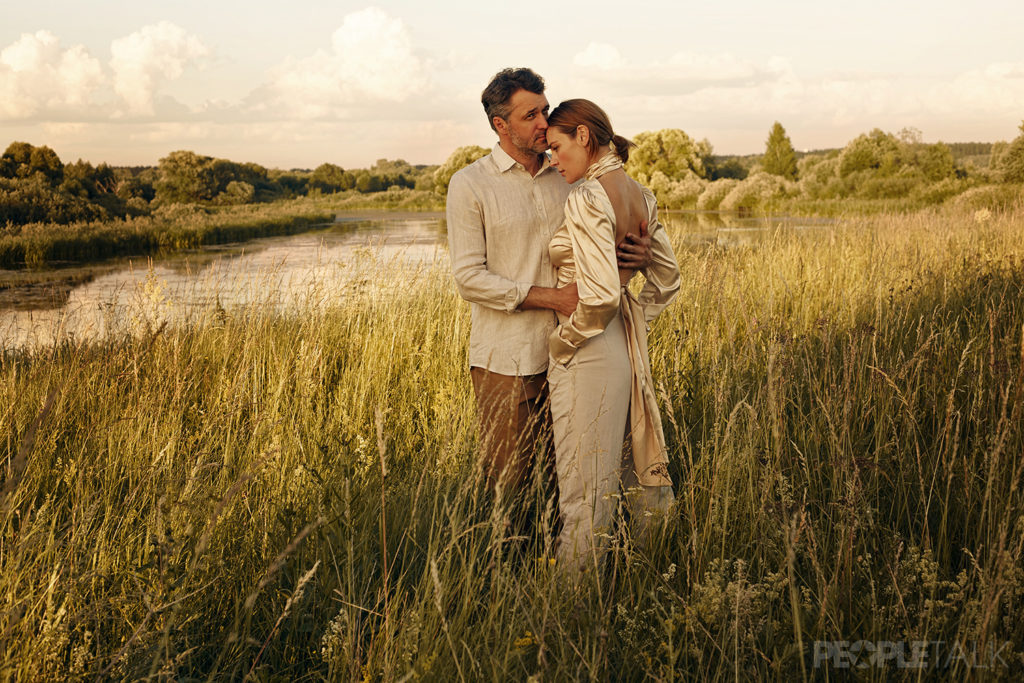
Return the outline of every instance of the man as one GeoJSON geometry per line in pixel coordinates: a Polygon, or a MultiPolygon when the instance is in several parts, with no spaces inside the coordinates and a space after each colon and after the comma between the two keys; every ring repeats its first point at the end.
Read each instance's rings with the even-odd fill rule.
{"type": "MultiPolygon", "coordinates": [[[[565,202],[571,188],[548,163],[546,135],[549,104],[544,94],[544,80],[528,68],[506,69],[496,74],[483,92],[481,101],[498,141],[491,154],[458,171],[450,181],[447,202],[447,229],[454,276],[460,295],[471,303],[470,370],[477,402],[485,470],[491,488],[510,504],[525,493],[536,452],[551,421],[546,406],[546,375],[549,335],[557,325],[555,310],[569,316],[579,301],[575,284],[559,289],[547,250],[550,237],[563,221],[565,202]]],[[[641,268],[650,261],[649,237],[631,238],[619,248],[619,263],[623,268],[641,268]]]]}

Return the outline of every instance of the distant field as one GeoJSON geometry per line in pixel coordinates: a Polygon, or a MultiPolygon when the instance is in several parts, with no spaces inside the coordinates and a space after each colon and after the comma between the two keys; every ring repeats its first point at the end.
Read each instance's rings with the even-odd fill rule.
{"type": "MultiPolygon", "coordinates": [[[[21,680],[120,679],[463,680],[824,679],[849,672],[813,667],[816,641],[941,642],[998,649],[1000,660],[985,675],[1024,675],[1024,210],[965,207],[841,219],[834,229],[780,233],[752,247],[679,250],[682,292],[651,330],[652,363],[663,407],[678,504],[647,548],[618,543],[605,573],[573,586],[546,560],[542,537],[521,557],[509,557],[502,520],[492,516],[479,478],[471,391],[465,366],[470,316],[443,267],[418,272],[386,298],[373,285],[392,270],[368,257],[345,300],[322,306],[314,291],[302,312],[283,318],[256,304],[243,310],[214,310],[188,330],[163,327],[159,317],[138,320],[137,336],[96,347],[63,346],[37,355],[0,358],[1,405],[0,678],[21,680]]],[[[971,661],[929,658],[923,677],[965,678],[971,661]]],[[[868,676],[889,679],[906,673],[886,660],[868,676]]]]}

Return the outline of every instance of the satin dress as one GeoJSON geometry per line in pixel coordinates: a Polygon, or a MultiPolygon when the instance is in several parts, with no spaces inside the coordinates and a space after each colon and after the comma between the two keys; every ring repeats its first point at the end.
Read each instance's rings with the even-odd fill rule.
{"type": "Polygon", "coordinates": [[[621,284],[616,258],[616,220],[612,204],[598,177],[623,166],[618,156],[611,151],[589,167],[582,182],[574,188],[567,199],[564,224],[554,233],[548,248],[559,287],[576,282],[581,300],[570,317],[559,315],[559,325],[550,337],[548,375],[562,528],[557,549],[560,565],[577,568],[595,565],[608,542],[621,487],[626,495],[634,519],[645,519],[647,510],[665,510],[673,501],[663,431],[651,377],[646,336],[649,322],[663,310],[679,289],[679,269],[664,227],[658,222],[656,200],[648,188],[644,189],[653,262],[643,273],[647,281],[636,298],[621,284]]]}

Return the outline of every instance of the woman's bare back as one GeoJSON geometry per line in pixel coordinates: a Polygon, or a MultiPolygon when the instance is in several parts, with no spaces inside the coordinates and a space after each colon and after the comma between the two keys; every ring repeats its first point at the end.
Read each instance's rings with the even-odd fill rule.
{"type": "MultiPolygon", "coordinates": [[[[648,206],[640,185],[627,175],[621,167],[599,177],[598,180],[608,196],[614,210],[616,231],[615,238],[616,245],[620,244],[627,234],[641,235],[640,224],[648,219],[648,206]]],[[[624,286],[630,280],[635,270],[619,268],[620,280],[624,286]]]]}

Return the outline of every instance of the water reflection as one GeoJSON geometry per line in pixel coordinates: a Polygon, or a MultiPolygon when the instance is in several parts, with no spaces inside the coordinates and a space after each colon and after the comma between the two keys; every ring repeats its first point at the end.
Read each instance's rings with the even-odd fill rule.
{"type": "Polygon", "coordinates": [[[811,217],[746,216],[731,213],[684,211],[667,211],[660,213],[660,218],[667,228],[681,233],[683,246],[698,249],[714,246],[722,248],[757,245],[778,231],[791,232],[816,231],[834,225],[834,219],[815,218],[811,217]]]}
{"type": "Polygon", "coordinates": [[[0,313],[0,346],[7,349],[36,348],[67,340],[77,343],[151,329],[164,323],[177,324],[209,311],[257,305],[279,310],[314,300],[326,303],[343,296],[348,288],[373,276],[366,269],[378,266],[387,268],[388,277],[372,277],[376,286],[386,287],[398,268],[420,267],[446,257],[443,218],[439,213],[382,213],[339,216],[338,221],[325,229],[294,235],[261,239],[241,244],[218,246],[162,259],[130,259],[91,270],[76,287],[65,285],[74,277],[62,273],[57,285],[43,283],[13,290],[12,306],[0,313]]]}
{"type": "MultiPolygon", "coordinates": [[[[327,304],[345,297],[353,288],[365,290],[371,282],[374,290],[387,297],[389,282],[402,283],[401,271],[447,260],[444,219],[441,213],[378,212],[342,215],[329,227],[301,234],[261,239],[241,244],[225,245],[160,259],[126,259],[96,267],[51,271],[49,279],[46,274],[0,272],[0,278],[34,277],[41,280],[33,285],[9,288],[0,299],[0,347],[8,349],[37,348],[62,340],[85,342],[110,336],[149,330],[164,323],[177,324],[214,311],[257,305],[282,310],[302,304],[327,304]]],[[[727,214],[688,212],[663,212],[662,221],[686,248],[697,250],[755,245],[778,230],[797,231],[832,225],[830,220],[781,218],[745,218],[727,214]]]]}

